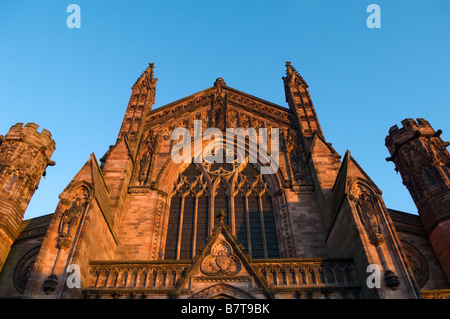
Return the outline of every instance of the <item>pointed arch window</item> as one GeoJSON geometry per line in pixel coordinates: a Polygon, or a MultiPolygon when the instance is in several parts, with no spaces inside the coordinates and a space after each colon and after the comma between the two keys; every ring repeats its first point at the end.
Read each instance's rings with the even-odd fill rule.
{"type": "Polygon", "coordinates": [[[237,243],[244,247],[244,252],[249,254],[253,258],[280,258],[272,199],[267,182],[256,165],[245,163],[238,169],[223,166],[222,170],[213,166],[206,168],[199,164],[192,163],[177,177],[171,196],[164,259],[169,260],[179,260],[192,259],[206,242],[207,237],[218,222],[215,217],[221,209],[228,213],[225,222],[237,239],[237,243]]]}
{"type": "Polygon", "coordinates": [[[191,259],[206,240],[208,233],[208,225],[207,221],[209,206],[204,204],[209,202],[209,196],[206,188],[206,182],[202,173],[198,167],[192,162],[184,172],[180,174],[174,186],[174,190],[172,194],[169,212],[168,227],[166,239],[165,258],[170,260],[191,259]]]}

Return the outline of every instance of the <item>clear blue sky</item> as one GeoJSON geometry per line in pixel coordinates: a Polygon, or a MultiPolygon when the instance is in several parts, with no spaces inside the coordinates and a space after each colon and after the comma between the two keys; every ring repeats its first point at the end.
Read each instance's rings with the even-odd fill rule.
{"type": "Polygon", "coordinates": [[[437,129],[443,129],[443,140],[450,140],[450,34],[450,1],[391,1],[323,1],[319,0],[299,1],[233,1],[160,0],[146,1],[62,1],[0,1],[0,134],[5,135],[11,126],[18,122],[33,122],[51,131],[57,146],[53,159],[58,164],[49,168],[29,206],[25,219],[54,212],[61,192],[93,153],[100,159],[116,139],[133,84],[150,62],[155,62],[158,81],[155,108],[211,86],[217,77],[223,77],[229,86],[286,107],[282,78],[285,73],[285,61],[291,61],[307,82],[325,137],[342,156],[348,150],[380,188],[387,207],[412,213],[418,212],[393,165],[384,160],[389,155],[383,143],[389,128],[405,118],[425,118],[437,129]],[[70,29],[66,26],[67,6],[73,2],[81,7],[81,29],[70,29]],[[368,29],[366,7],[373,2],[381,7],[381,29],[368,29]]]}

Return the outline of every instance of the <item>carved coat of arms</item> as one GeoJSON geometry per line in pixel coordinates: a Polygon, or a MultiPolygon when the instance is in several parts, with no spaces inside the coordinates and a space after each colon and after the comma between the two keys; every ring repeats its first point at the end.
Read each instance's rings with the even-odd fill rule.
{"type": "Polygon", "coordinates": [[[202,261],[201,266],[201,270],[204,274],[209,275],[225,275],[230,276],[238,274],[242,268],[241,263],[238,257],[233,253],[232,248],[226,241],[219,241],[213,245],[211,249],[211,253],[202,261]]]}

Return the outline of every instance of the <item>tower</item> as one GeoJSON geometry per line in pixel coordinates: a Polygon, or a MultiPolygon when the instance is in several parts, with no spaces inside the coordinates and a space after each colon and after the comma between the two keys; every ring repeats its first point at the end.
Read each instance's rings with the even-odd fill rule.
{"type": "Polygon", "coordinates": [[[430,241],[436,253],[448,279],[450,282],[450,155],[446,148],[450,144],[440,139],[441,130],[435,131],[426,120],[420,118],[415,121],[411,119],[402,120],[403,127],[399,129],[396,125],[390,128],[389,134],[386,138],[386,145],[391,155],[386,160],[395,163],[395,170],[400,173],[404,184],[410,192],[430,241]]]}
{"type": "MultiPolygon", "coordinates": [[[[133,85],[130,98],[116,142],[106,153],[100,160],[103,177],[109,186],[111,206],[111,210],[120,212],[124,202],[132,174],[135,168],[135,159],[142,150],[138,150],[138,146],[148,119],[147,117],[155,102],[156,86],[158,79],[154,77],[154,64],[149,62],[149,65],[133,85]]],[[[150,149],[143,157],[150,158],[152,149],[150,149]]],[[[115,219],[120,220],[120,213],[116,213],[115,219]]]]}
{"type": "Polygon", "coordinates": [[[44,128],[41,133],[37,132],[38,125],[31,123],[26,124],[24,127],[22,123],[18,123],[13,126],[5,136],[0,136],[0,271],[3,266],[12,245],[18,235],[18,230],[23,218],[26,209],[35,191],[38,187],[41,178],[45,173],[47,166],[56,164],[50,159],[55,149],[55,143],[49,131],[44,128]]]}

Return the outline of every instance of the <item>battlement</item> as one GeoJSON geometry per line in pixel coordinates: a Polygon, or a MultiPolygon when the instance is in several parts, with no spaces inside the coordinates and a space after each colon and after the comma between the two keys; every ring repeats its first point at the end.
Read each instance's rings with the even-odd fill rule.
{"type": "Polygon", "coordinates": [[[422,118],[418,118],[417,121],[408,117],[401,122],[403,126],[400,128],[396,125],[392,126],[389,130],[389,134],[385,140],[385,144],[388,148],[395,144],[399,145],[411,139],[415,138],[419,136],[431,136],[436,134],[436,133],[429,123],[429,122],[422,118]]]}
{"type": "Polygon", "coordinates": [[[28,123],[24,125],[21,123],[17,123],[12,126],[4,138],[5,141],[14,141],[12,140],[21,141],[30,144],[46,152],[47,157],[50,158],[52,154],[56,147],[55,142],[52,138],[52,134],[48,130],[44,129],[40,132],[38,132],[39,125],[32,123],[28,123]]]}

